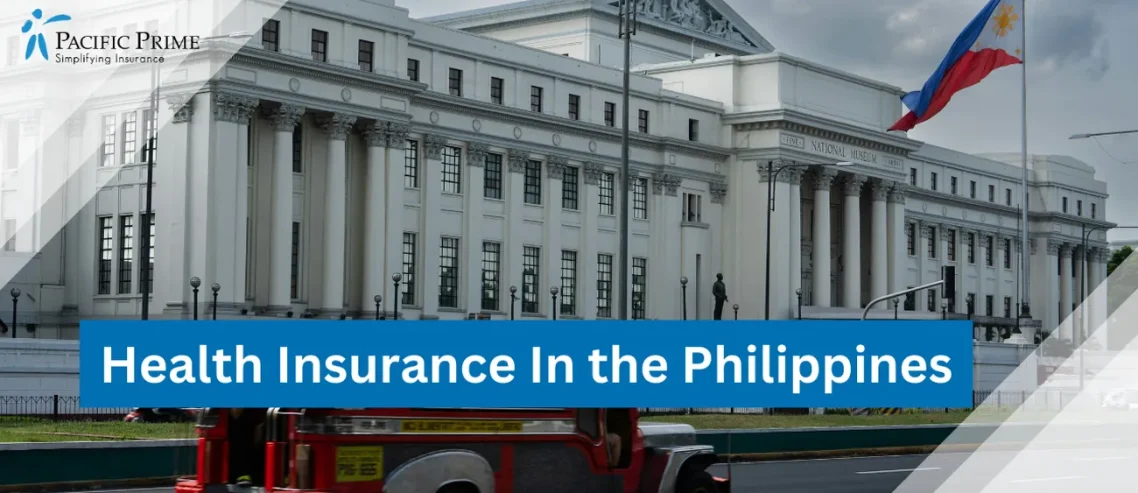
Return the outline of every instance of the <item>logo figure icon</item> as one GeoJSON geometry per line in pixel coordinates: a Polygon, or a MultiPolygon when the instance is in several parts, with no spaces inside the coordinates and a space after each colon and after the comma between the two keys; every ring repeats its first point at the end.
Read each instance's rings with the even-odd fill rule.
{"type": "MultiPolygon", "coordinates": [[[[29,60],[37,49],[43,59],[48,60],[47,44],[44,35],[40,32],[36,32],[29,37],[25,52],[25,60],[29,60]]],[[[40,25],[45,25],[57,22],[68,21],[72,19],[69,15],[60,14],[51,17],[40,25]]],[[[22,33],[27,34],[32,31],[34,24],[33,20],[26,20],[21,29],[22,33]]],[[[35,9],[32,13],[32,17],[37,21],[43,19],[43,11],[40,9],[35,9]]]]}

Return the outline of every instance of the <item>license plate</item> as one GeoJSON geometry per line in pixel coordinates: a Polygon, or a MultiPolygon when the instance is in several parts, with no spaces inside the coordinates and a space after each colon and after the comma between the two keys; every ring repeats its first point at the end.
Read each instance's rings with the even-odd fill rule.
{"type": "Polygon", "coordinates": [[[409,433],[520,433],[522,429],[522,421],[495,421],[473,420],[409,420],[401,422],[401,431],[409,433]]]}
{"type": "Polygon", "coordinates": [[[383,477],[383,446],[346,446],[336,448],[336,482],[340,483],[380,481],[383,477]]]}

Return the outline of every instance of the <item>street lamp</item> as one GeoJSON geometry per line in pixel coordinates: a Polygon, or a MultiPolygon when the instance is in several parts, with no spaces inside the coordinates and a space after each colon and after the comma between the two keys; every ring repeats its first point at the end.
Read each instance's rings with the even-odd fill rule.
{"type": "Polygon", "coordinates": [[[624,186],[621,193],[620,218],[619,226],[620,230],[619,248],[620,254],[619,266],[618,319],[628,320],[628,277],[630,231],[629,222],[629,194],[631,181],[630,158],[630,128],[631,48],[632,38],[637,32],[638,0],[618,0],[618,37],[623,38],[624,57],[622,99],[621,158],[621,178],[624,186]]]}
{"type": "Polygon", "coordinates": [[[768,199],[768,207],[766,213],[766,257],[764,319],[769,321],[770,317],[770,299],[771,239],[771,225],[772,213],[775,209],[775,188],[774,184],[779,173],[789,168],[798,168],[814,166],[830,166],[841,167],[855,165],[851,162],[826,163],[822,164],[802,164],[793,162],[789,164],[774,168],[774,161],[770,160],[767,167],[768,199]]]}
{"type": "Polygon", "coordinates": [[[1069,140],[1078,140],[1102,136],[1130,134],[1138,133],[1138,129],[1133,130],[1117,131],[1108,132],[1075,134],[1069,137],[1069,140]]]}
{"type": "Polygon", "coordinates": [[[947,316],[947,303],[942,302],[941,306],[942,310],[942,320],[946,320],[947,316]]]}
{"type": "Polygon", "coordinates": [[[375,320],[378,321],[380,320],[380,315],[382,299],[382,295],[376,294],[373,298],[376,307],[376,311],[375,320]]]}
{"type": "Polygon", "coordinates": [[[14,287],[10,292],[12,299],[13,306],[12,319],[12,338],[16,338],[17,328],[18,330],[17,319],[17,314],[18,300],[22,293],[19,288],[14,287]]]}
{"type": "Polygon", "coordinates": [[[517,299],[516,293],[518,288],[514,285],[511,285],[509,289],[511,301],[510,318],[511,321],[515,320],[515,307],[517,299]]]}
{"type": "Polygon", "coordinates": [[[193,320],[198,320],[198,298],[199,288],[201,284],[200,278],[196,277],[191,277],[190,284],[192,288],[193,296],[193,320]]]}
{"type": "Polygon", "coordinates": [[[737,322],[738,318],[738,314],[739,306],[738,304],[734,304],[733,307],[734,314],[734,318],[737,322]]]}
{"type": "Polygon", "coordinates": [[[217,319],[217,304],[218,296],[221,286],[217,283],[213,283],[211,286],[213,300],[212,311],[212,319],[216,321],[217,319]]]}
{"type": "Polygon", "coordinates": [[[797,299],[797,318],[801,320],[802,316],[801,310],[802,308],[802,296],[803,292],[801,288],[797,288],[795,291],[797,299]]]}
{"type": "Polygon", "coordinates": [[[401,302],[400,297],[399,288],[402,277],[401,273],[396,273],[392,274],[392,278],[394,286],[393,307],[394,316],[392,320],[399,321],[399,306],[401,302]]]}
{"type": "Polygon", "coordinates": [[[686,291],[686,287],[688,282],[688,278],[686,276],[682,276],[680,280],[683,296],[682,294],[683,300],[683,320],[687,320],[687,314],[686,291]]]}
{"type": "Polygon", "coordinates": [[[897,320],[899,315],[898,308],[900,301],[899,299],[895,298],[892,301],[893,306],[894,310],[894,319],[897,320]]]}
{"type": "Polygon", "coordinates": [[[556,286],[554,286],[549,289],[551,295],[552,301],[552,306],[553,320],[555,321],[557,318],[557,313],[558,309],[557,302],[557,297],[560,289],[556,286]]]}

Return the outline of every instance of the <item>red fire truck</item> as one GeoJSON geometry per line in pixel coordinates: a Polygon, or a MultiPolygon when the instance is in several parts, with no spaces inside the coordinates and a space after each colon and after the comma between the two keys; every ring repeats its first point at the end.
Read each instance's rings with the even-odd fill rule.
{"type": "Polygon", "coordinates": [[[178,480],[175,493],[253,492],[418,493],[730,493],[730,480],[712,476],[706,469],[718,459],[712,447],[697,444],[692,426],[641,422],[636,409],[202,409],[198,414],[197,475],[178,480]]]}

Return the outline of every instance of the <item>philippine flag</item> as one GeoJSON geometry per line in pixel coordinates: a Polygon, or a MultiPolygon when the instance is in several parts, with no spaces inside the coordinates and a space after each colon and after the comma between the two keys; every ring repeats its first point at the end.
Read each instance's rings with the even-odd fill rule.
{"type": "Polygon", "coordinates": [[[910,111],[892,126],[888,131],[907,131],[928,120],[940,112],[957,92],[977,84],[992,72],[1002,67],[1023,63],[1023,52],[1024,0],[989,0],[987,4],[958,37],[945,58],[920,91],[909,92],[900,99],[910,111]]]}

